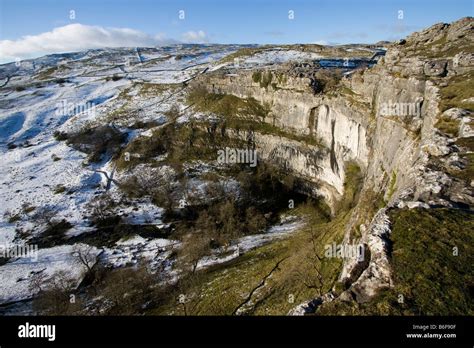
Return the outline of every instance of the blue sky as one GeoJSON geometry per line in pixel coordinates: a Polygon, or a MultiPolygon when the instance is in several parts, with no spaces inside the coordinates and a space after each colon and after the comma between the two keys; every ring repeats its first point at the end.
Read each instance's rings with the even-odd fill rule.
{"type": "MultiPolygon", "coordinates": [[[[438,22],[450,22],[465,16],[472,16],[474,0],[290,0],[115,0],[0,0],[0,42],[7,40],[15,42],[27,35],[38,35],[49,32],[56,28],[74,24],[107,28],[129,28],[154,38],[158,34],[163,38],[192,42],[233,43],[312,43],[316,42],[343,43],[353,42],[368,43],[383,40],[394,40],[438,22]],[[185,20],[179,19],[179,10],[185,10],[185,20]],[[71,9],[75,11],[75,19],[69,19],[71,9]],[[289,10],[294,11],[294,19],[289,19],[289,10]],[[403,19],[399,19],[399,10],[403,10],[403,19]]],[[[87,36],[93,35],[81,27],[79,31],[87,36]]],[[[7,49],[15,51],[10,41],[7,49]]],[[[67,44],[64,50],[71,49],[67,44]]]]}

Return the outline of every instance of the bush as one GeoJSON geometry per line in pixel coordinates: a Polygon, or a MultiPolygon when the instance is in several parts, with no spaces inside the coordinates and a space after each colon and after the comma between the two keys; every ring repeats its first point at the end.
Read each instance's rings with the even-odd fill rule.
{"type": "Polygon", "coordinates": [[[252,74],[252,79],[255,83],[259,83],[261,81],[262,77],[262,73],[259,71],[257,71],[252,74]]]}
{"type": "Polygon", "coordinates": [[[268,71],[263,73],[261,78],[260,85],[261,88],[267,88],[271,82],[273,77],[273,75],[271,71],[268,71]]]}
{"type": "Polygon", "coordinates": [[[126,140],[127,136],[115,128],[107,125],[85,129],[68,136],[68,144],[78,150],[89,154],[89,160],[93,162],[98,162],[106,155],[114,156],[120,150],[122,143],[126,140]]]}
{"type": "Polygon", "coordinates": [[[162,280],[159,276],[160,273],[152,274],[144,265],[139,265],[136,269],[132,268],[125,268],[113,270],[104,273],[102,277],[95,286],[97,293],[101,293],[102,314],[109,315],[137,315],[145,312],[147,307],[158,304],[162,298],[166,295],[165,286],[159,284],[162,280]]]}
{"type": "Polygon", "coordinates": [[[52,220],[48,222],[45,231],[38,237],[34,237],[31,244],[38,244],[38,248],[46,248],[55,246],[60,245],[64,243],[66,239],[65,232],[73,227],[71,223],[64,219],[57,221],[52,220]]]}
{"type": "Polygon", "coordinates": [[[81,305],[79,299],[76,301],[71,301],[71,295],[75,295],[75,286],[74,281],[70,279],[65,271],[59,271],[53,275],[50,279],[47,279],[42,272],[36,274],[31,278],[29,286],[32,291],[39,290],[36,297],[33,300],[33,308],[39,315],[70,315],[76,313],[79,309],[81,305]]]}
{"type": "Polygon", "coordinates": [[[114,208],[116,207],[116,203],[109,194],[104,194],[95,197],[86,205],[90,212],[89,220],[96,226],[101,227],[108,226],[110,218],[114,216],[114,208]]]}
{"type": "Polygon", "coordinates": [[[57,185],[54,190],[53,192],[56,194],[58,194],[62,193],[66,191],[66,187],[63,185],[57,185]]]}
{"type": "Polygon", "coordinates": [[[68,137],[67,133],[58,131],[55,131],[54,134],[55,139],[58,141],[63,141],[68,139],[68,137]]]}

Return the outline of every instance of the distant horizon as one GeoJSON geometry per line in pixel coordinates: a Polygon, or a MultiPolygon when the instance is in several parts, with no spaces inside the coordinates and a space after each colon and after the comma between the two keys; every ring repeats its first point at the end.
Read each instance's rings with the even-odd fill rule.
{"type": "Polygon", "coordinates": [[[135,0],[119,0],[112,2],[105,0],[65,0],[60,2],[52,0],[0,0],[0,64],[20,60],[35,58],[50,54],[79,52],[90,49],[128,47],[156,47],[173,44],[270,45],[316,44],[331,46],[349,44],[375,44],[381,41],[392,42],[440,22],[448,23],[473,15],[473,4],[472,0],[459,0],[448,5],[442,0],[387,0],[382,2],[374,0],[353,1],[349,0],[284,0],[280,1],[262,0],[230,0],[226,1],[208,0],[135,0]]]}
{"type": "MultiPolygon", "coordinates": [[[[364,46],[375,45],[377,43],[357,43],[331,44],[323,45],[325,44],[309,43],[275,44],[264,44],[226,43],[181,43],[177,43],[167,44],[152,46],[124,46],[110,47],[88,48],[81,50],[61,52],[48,53],[40,56],[30,58],[26,58],[19,61],[25,61],[34,60],[49,56],[60,55],[75,54],[87,51],[101,50],[114,49],[120,50],[121,49],[128,49],[132,50],[138,48],[148,49],[151,48],[170,47],[183,45],[188,46],[248,46],[276,46],[274,47],[283,46],[313,45],[336,47],[334,46],[342,46],[357,45],[364,46]]],[[[13,64],[17,61],[4,61],[0,60],[0,65],[13,64]]],[[[389,43],[391,41],[385,41],[389,43]]]]}

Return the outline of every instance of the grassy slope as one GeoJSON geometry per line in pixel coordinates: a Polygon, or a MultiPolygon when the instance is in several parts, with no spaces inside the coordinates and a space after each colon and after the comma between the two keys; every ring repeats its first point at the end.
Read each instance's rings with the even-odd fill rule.
{"type": "Polygon", "coordinates": [[[473,291],[474,287],[474,272],[472,266],[474,262],[473,254],[474,237],[472,233],[474,229],[474,217],[472,213],[451,209],[433,209],[429,210],[419,209],[408,210],[408,209],[391,211],[390,217],[393,222],[391,237],[393,244],[392,258],[391,262],[394,276],[394,288],[382,291],[368,303],[363,304],[335,302],[324,305],[318,313],[322,315],[346,314],[353,315],[474,315],[473,291]],[[453,247],[458,247],[458,256],[453,254],[453,247]]]}
{"type": "MultiPolygon", "coordinates": [[[[300,206],[290,212],[308,218],[308,223],[304,229],[297,232],[289,238],[260,247],[226,264],[217,266],[204,272],[200,276],[198,281],[186,292],[186,296],[195,297],[187,306],[187,314],[200,315],[231,315],[235,309],[272,269],[278,261],[285,259],[267,282],[257,304],[249,314],[260,315],[284,315],[298,303],[314,298],[319,295],[316,290],[308,287],[301,281],[301,274],[311,274],[313,266],[310,262],[312,251],[311,236],[313,232],[316,237],[318,250],[318,254],[323,255],[324,245],[334,242],[341,242],[343,235],[343,228],[349,214],[342,215],[334,221],[327,223],[319,210],[306,206],[300,206]]],[[[342,261],[338,259],[331,259],[322,263],[321,271],[325,278],[325,285],[322,291],[327,291],[335,281],[339,273],[342,261]]],[[[149,314],[171,314],[184,315],[184,310],[174,297],[166,304],[149,314]]]]}

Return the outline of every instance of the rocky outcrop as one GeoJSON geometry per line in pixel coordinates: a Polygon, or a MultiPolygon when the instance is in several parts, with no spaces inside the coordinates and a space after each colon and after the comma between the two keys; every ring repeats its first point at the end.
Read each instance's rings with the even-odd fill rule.
{"type": "MultiPolygon", "coordinates": [[[[258,148],[266,157],[266,153],[287,153],[288,157],[282,157],[294,173],[316,183],[318,187],[317,192],[326,198],[331,207],[343,195],[343,186],[345,175],[344,167],[346,162],[352,160],[358,162],[360,166],[364,168],[368,166],[369,152],[367,130],[369,124],[365,115],[366,110],[341,97],[330,97],[323,95],[315,95],[310,85],[312,80],[305,78],[299,78],[283,75],[280,71],[269,72],[272,77],[268,80],[277,82],[264,87],[255,78],[254,73],[207,75],[195,82],[208,88],[210,92],[231,94],[243,98],[253,98],[269,108],[270,112],[264,121],[273,125],[300,135],[309,136],[320,142],[317,165],[306,167],[305,163],[313,163],[312,154],[307,151],[297,151],[298,156],[294,157],[294,151],[287,150],[294,147],[294,143],[289,148],[286,140],[274,138],[256,133],[254,137],[258,148]]],[[[300,147],[305,148],[305,144],[301,142],[300,147]]]]}

